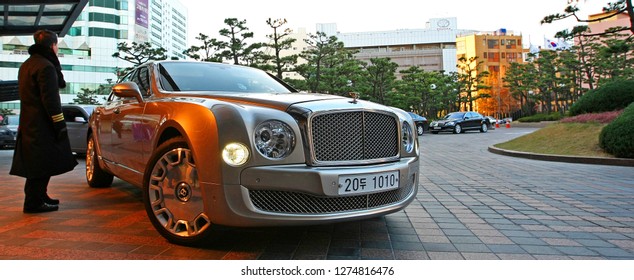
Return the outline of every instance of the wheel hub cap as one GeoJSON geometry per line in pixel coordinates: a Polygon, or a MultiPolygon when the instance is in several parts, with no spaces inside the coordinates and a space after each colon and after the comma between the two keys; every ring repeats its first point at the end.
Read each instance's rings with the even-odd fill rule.
{"type": "Polygon", "coordinates": [[[192,195],[191,186],[184,182],[180,182],[175,189],[175,196],[182,202],[188,202],[192,195]]]}

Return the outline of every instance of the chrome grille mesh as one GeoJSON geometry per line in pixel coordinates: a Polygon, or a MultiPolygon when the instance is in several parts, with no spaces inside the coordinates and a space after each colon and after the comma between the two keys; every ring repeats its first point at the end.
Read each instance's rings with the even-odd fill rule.
{"type": "Polygon", "coordinates": [[[354,196],[338,197],[320,197],[302,193],[285,191],[263,190],[249,190],[249,196],[254,206],[261,211],[292,214],[324,214],[358,210],[365,210],[393,204],[403,200],[411,193],[413,184],[410,184],[406,187],[384,192],[354,196]]]}
{"type": "Polygon", "coordinates": [[[313,117],[311,121],[312,147],[316,161],[322,162],[371,160],[389,158],[397,156],[399,149],[398,120],[393,116],[376,112],[358,111],[341,112],[322,114],[313,117]]]}

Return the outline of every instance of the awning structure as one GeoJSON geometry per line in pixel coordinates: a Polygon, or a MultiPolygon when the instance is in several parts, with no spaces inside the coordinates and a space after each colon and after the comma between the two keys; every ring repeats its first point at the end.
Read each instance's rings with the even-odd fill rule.
{"type": "Polygon", "coordinates": [[[56,33],[61,37],[65,36],[75,21],[89,1],[90,0],[0,0],[0,36],[7,36],[30,35],[41,29],[47,29],[56,33]]]}

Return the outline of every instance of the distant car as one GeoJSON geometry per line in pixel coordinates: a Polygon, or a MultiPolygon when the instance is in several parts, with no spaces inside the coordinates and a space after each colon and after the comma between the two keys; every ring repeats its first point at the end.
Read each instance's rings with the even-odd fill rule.
{"type": "Polygon", "coordinates": [[[88,121],[94,109],[95,105],[62,104],[62,109],[66,123],[72,152],[82,155],[86,153],[87,143],[87,133],[89,126],[88,121]]]}
{"type": "Polygon", "coordinates": [[[456,134],[462,133],[468,130],[478,130],[483,133],[487,132],[490,125],[489,119],[476,112],[454,112],[450,113],[445,116],[440,120],[435,121],[431,122],[430,126],[430,130],[432,134],[437,134],[442,131],[450,131],[456,134]]]}
{"type": "Polygon", "coordinates": [[[19,115],[7,115],[2,118],[2,122],[0,122],[0,148],[14,147],[16,143],[17,131],[18,126],[19,122],[19,115]]]}
{"type": "Polygon", "coordinates": [[[423,135],[424,131],[427,130],[428,130],[428,122],[426,118],[414,113],[410,112],[408,112],[412,118],[416,125],[416,129],[418,136],[423,135]]]}
{"type": "Polygon", "coordinates": [[[491,116],[486,116],[486,117],[489,121],[489,129],[493,129],[494,131],[495,127],[495,123],[496,124],[498,120],[491,116]]]}

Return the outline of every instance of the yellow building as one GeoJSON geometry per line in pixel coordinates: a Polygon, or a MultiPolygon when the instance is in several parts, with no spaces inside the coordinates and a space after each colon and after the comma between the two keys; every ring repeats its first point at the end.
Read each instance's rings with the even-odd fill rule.
{"type": "MultiPolygon", "coordinates": [[[[512,99],[508,91],[504,86],[503,78],[507,70],[512,62],[524,63],[524,54],[529,51],[522,48],[522,36],[513,34],[503,29],[494,32],[476,33],[465,35],[461,35],[456,38],[457,58],[465,57],[468,60],[473,57],[478,57],[477,61],[482,63],[476,71],[489,71],[489,76],[484,81],[490,89],[478,93],[481,94],[488,93],[492,97],[479,99],[475,102],[473,110],[485,115],[490,115],[498,118],[507,117],[514,111],[518,109],[515,100],[512,99]]],[[[472,67],[476,67],[475,63],[472,67]]]]}

